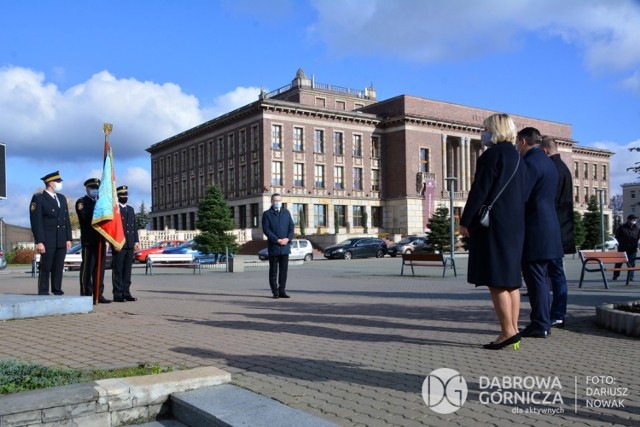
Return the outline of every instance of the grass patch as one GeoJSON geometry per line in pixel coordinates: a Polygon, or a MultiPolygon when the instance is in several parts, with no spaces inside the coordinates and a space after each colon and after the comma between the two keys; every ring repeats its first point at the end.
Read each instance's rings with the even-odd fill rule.
{"type": "Polygon", "coordinates": [[[22,362],[12,359],[0,360],[0,394],[5,394],[85,382],[111,378],[121,378],[135,376],[156,374],[173,371],[173,367],[163,367],[159,365],[150,365],[142,363],[135,367],[121,368],[109,370],[77,370],[44,366],[39,364],[22,362]]]}

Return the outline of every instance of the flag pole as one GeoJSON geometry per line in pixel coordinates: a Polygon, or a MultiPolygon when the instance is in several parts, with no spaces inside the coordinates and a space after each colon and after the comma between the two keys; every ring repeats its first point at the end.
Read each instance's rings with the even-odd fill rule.
{"type": "MultiPolygon", "coordinates": [[[[99,296],[99,291],[101,283],[103,279],[102,274],[102,266],[103,252],[105,249],[104,238],[100,236],[100,241],[98,245],[97,272],[95,281],[94,300],[94,305],[98,305],[100,294],[99,296]]],[[[103,123],[104,142],[103,168],[108,151],[108,137],[112,130],[113,125],[108,123],[103,123]]]]}

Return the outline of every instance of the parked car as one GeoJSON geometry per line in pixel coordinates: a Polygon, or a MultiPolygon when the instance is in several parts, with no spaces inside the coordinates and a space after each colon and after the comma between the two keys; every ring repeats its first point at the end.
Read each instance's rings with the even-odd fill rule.
{"type": "MultiPolygon", "coordinates": [[[[313,250],[311,242],[305,239],[293,239],[291,243],[291,253],[288,259],[293,260],[302,259],[305,261],[311,261],[313,258],[313,250]]],[[[268,259],[268,249],[266,248],[259,251],[258,254],[259,259],[264,261],[268,259]]]]}
{"type": "Polygon", "coordinates": [[[382,258],[387,252],[387,248],[386,244],[382,239],[376,238],[365,237],[363,238],[354,238],[343,241],[336,245],[329,247],[324,250],[324,257],[329,259],[334,258],[352,259],[358,257],[371,257],[382,258]]]}
{"type": "Polygon", "coordinates": [[[0,250],[0,270],[1,270],[7,267],[7,263],[2,250],[0,250]]]}
{"type": "MultiPolygon", "coordinates": [[[[195,240],[190,240],[181,244],[181,245],[163,250],[162,253],[167,254],[192,254],[195,260],[199,260],[203,263],[207,263],[226,262],[226,256],[224,253],[212,254],[205,254],[200,251],[195,249],[196,244],[195,240]]],[[[228,256],[232,257],[235,255],[231,252],[228,256]]]]}
{"type": "MultiPolygon", "coordinates": [[[[65,257],[64,266],[67,271],[80,270],[81,266],[82,258],[82,244],[78,244],[67,250],[67,254],[65,257]]],[[[112,268],[112,248],[110,244],[105,257],[105,268],[110,269],[112,268]]]]}
{"type": "Polygon", "coordinates": [[[610,250],[617,251],[618,249],[618,243],[617,239],[613,236],[609,236],[605,242],[605,248],[606,250],[610,250]]]}
{"type": "Polygon", "coordinates": [[[148,248],[139,250],[135,252],[134,256],[135,260],[142,263],[146,263],[148,254],[152,254],[161,253],[166,249],[176,247],[186,242],[182,240],[162,240],[157,242],[152,246],[148,248]]]}
{"type": "Polygon", "coordinates": [[[422,236],[408,236],[397,242],[388,247],[388,253],[391,257],[395,257],[399,254],[408,254],[413,252],[428,251],[431,249],[429,245],[426,237],[422,236]]]}

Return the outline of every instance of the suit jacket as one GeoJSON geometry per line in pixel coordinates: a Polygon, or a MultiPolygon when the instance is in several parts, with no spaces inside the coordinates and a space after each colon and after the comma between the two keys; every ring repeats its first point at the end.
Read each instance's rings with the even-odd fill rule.
{"type": "Polygon", "coordinates": [[[96,201],[87,195],[84,196],[76,201],[75,209],[79,220],[81,232],[81,241],[82,245],[96,245],[103,241],[100,234],[95,230],[91,224],[96,201]]]}
{"type": "Polygon", "coordinates": [[[288,255],[291,251],[291,241],[293,238],[294,224],[291,216],[288,210],[281,208],[279,214],[272,208],[271,208],[263,212],[262,223],[263,232],[267,238],[268,242],[268,252],[270,256],[288,255]],[[277,243],[277,240],[285,237],[289,239],[289,243],[283,246],[277,243]]]}
{"type": "Polygon", "coordinates": [[[560,258],[564,256],[559,222],[555,204],[558,181],[558,172],[553,162],[540,147],[535,146],[524,155],[524,160],[527,166],[528,179],[527,181],[529,197],[525,205],[525,241],[523,253],[523,261],[540,261],[560,258]]]}
{"type": "Polygon", "coordinates": [[[48,193],[44,190],[43,193],[38,193],[33,195],[30,205],[30,219],[32,232],[36,243],[44,243],[45,248],[66,248],[66,242],[72,240],[72,233],[66,197],[61,194],[55,194],[60,204],[48,193]]]}
{"type": "Polygon", "coordinates": [[[560,154],[555,154],[550,157],[557,169],[559,176],[556,197],[556,209],[560,225],[563,250],[565,254],[572,254],[576,252],[574,233],[573,196],[573,185],[571,172],[560,156],[560,154]]]}
{"type": "Polygon", "coordinates": [[[138,237],[138,233],[134,209],[131,206],[127,205],[124,207],[120,204],[120,209],[125,237],[126,239],[123,249],[132,249],[135,247],[135,243],[139,241],[138,237]]]}

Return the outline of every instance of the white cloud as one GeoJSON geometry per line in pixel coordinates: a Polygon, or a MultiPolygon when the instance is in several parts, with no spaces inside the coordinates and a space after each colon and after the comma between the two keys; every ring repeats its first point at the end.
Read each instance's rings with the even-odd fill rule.
{"type": "Polygon", "coordinates": [[[204,110],[203,112],[208,119],[214,118],[258,100],[260,89],[255,87],[239,87],[234,90],[218,97],[214,99],[213,106],[204,110]]]}

